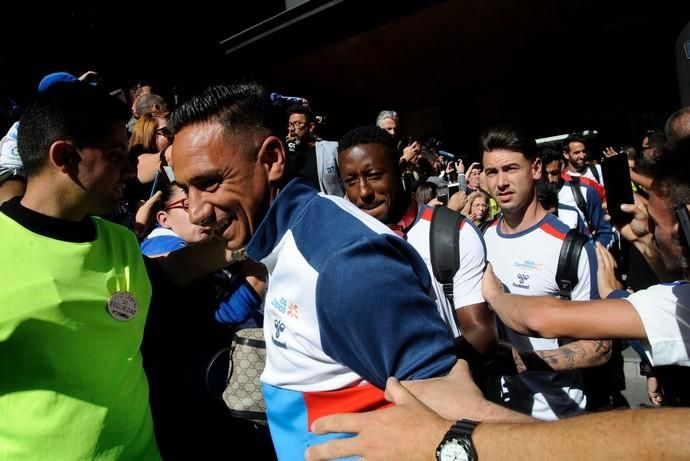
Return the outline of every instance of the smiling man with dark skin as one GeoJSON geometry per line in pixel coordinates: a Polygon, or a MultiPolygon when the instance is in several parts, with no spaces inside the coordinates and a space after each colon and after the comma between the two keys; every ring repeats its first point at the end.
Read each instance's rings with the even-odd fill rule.
{"type": "MultiPolygon", "coordinates": [[[[411,205],[411,195],[404,190],[402,182],[393,139],[386,138],[383,130],[377,133],[373,127],[362,127],[358,131],[367,130],[373,132],[370,137],[372,142],[351,145],[341,146],[339,153],[339,160],[341,175],[348,199],[359,208],[371,216],[388,225],[398,223],[411,205]]],[[[417,206],[415,202],[414,207],[415,216],[417,206]]],[[[349,134],[354,133],[354,130],[346,135],[346,141],[349,134]]]]}
{"type": "Polygon", "coordinates": [[[306,447],[322,437],[309,431],[309,423],[315,416],[340,411],[379,408],[387,403],[382,395],[387,375],[416,379],[446,375],[455,361],[452,339],[428,294],[431,282],[426,268],[414,249],[384,226],[339,197],[319,194],[306,180],[296,177],[286,154],[283,117],[271,103],[267,91],[255,84],[212,86],[178,108],[172,116],[175,135],[173,157],[176,179],[188,192],[190,221],[198,225],[209,226],[226,241],[230,250],[246,249],[247,256],[266,265],[271,278],[265,298],[264,334],[267,347],[266,366],[261,378],[271,436],[279,459],[301,459],[306,447]]]}
{"type": "MultiPolygon", "coordinates": [[[[401,233],[420,254],[427,265],[429,272],[433,274],[429,244],[430,224],[434,209],[424,205],[420,207],[404,189],[394,141],[383,129],[373,126],[363,126],[350,131],[340,140],[339,164],[347,198],[366,213],[401,233]]],[[[480,293],[481,276],[485,265],[484,245],[479,230],[467,220],[463,220],[459,234],[459,257],[460,267],[454,277],[453,286],[454,305],[450,304],[443,290],[443,286],[434,279],[432,283],[435,298],[439,312],[454,335],[459,356],[469,359],[476,359],[480,353],[486,352],[495,341],[494,320],[480,293]]]]}

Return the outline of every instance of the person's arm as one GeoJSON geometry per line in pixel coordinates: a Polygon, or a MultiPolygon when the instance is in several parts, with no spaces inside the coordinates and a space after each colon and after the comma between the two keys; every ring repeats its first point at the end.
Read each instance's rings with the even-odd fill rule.
{"type": "Polygon", "coordinates": [[[261,307],[265,294],[267,275],[265,266],[249,258],[232,265],[224,271],[226,276],[237,275],[217,300],[214,317],[219,323],[228,324],[238,324],[258,315],[261,311],[261,307]]]}
{"type": "Polygon", "coordinates": [[[486,303],[479,303],[461,307],[455,311],[457,320],[462,330],[462,337],[466,339],[473,347],[477,352],[481,354],[487,351],[496,342],[495,326],[494,317],[486,303]]]}
{"type": "MultiPolygon", "coordinates": [[[[480,414],[473,418],[469,412],[459,417],[483,421],[473,432],[472,439],[480,461],[502,460],[536,460],[629,459],[687,459],[687,440],[690,435],[690,409],[665,409],[661,410],[631,410],[600,413],[574,417],[554,422],[490,422],[480,414]]],[[[316,461],[353,456],[360,456],[369,461],[386,461],[392,459],[403,461],[434,461],[436,448],[456,418],[443,418],[421,402],[401,383],[391,378],[386,385],[386,398],[396,404],[385,409],[366,413],[333,415],[317,419],[312,425],[312,431],[319,433],[348,432],[356,434],[353,438],[331,440],[308,448],[305,454],[306,461],[316,461]]],[[[450,404],[462,394],[450,386],[447,393],[437,398],[450,404]]]]}
{"type": "Polygon", "coordinates": [[[418,141],[414,141],[414,142],[403,148],[403,153],[399,160],[399,164],[403,170],[411,165],[415,162],[419,155],[419,151],[415,148],[415,144],[418,141]]]}
{"type": "Polygon", "coordinates": [[[459,233],[459,257],[460,265],[453,278],[453,289],[456,321],[462,332],[462,338],[469,343],[474,350],[480,354],[484,353],[496,342],[496,330],[494,317],[481,294],[481,282],[486,262],[485,246],[480,231],[468,222],[464,222],[459,233]]]}
{"type": "Polygon", "coordinates": [[[557,371],[572,370],[598,366],[608,362],[611,356],[611,340],[598,339],[596,340],[581,340],[572,342],[553,350],[522,351],[513,349],[513,355],[518,372],[533,371],[557,371]]]}
{"type": "Polygon", "coordinates": [[[464,191],[466,187],[465,167],[463,162],[460,158],[456,163],[456,168],[458,175],[457,181],[458,185],[460,191],[464,191]]]}
{"type": "Polygon", "coordinates": [[[133,231],[137,236],[139,240],[142,240],[148,233],[155,220],[153,211],[155,206],[161,198],[162,192],[159,190],[154,193],[149,199],[139,205],[136,212],[133,231]]]}
{"type": "Polygon", "coordinates": [[[465,418],[476,420],[509,421],[519,421],[523,422],[534,421],[532,417],[509,409],[485,399],[481,391],[477,386],[472,376],[467,362],[463,360],[457,360],[454,366],[446,376],[421,380],[410,380],[402,382],[405,387],[417,399],[441,416],[450,420],[465,418]]]}
{"type": "Polygon", "coordinates": [[[153,258],[160,264],[168,279],[175,285],[184,286],[206,275],[211,274],[228,266],[238,261],[238,251],[227,249],[226,242],[219,240],[214,240],[191,245],[171,253],[153,258]]]}
{"type": "MultiPolygon", "coordinates": [[[[513,351],[518,371],[536,371],[569,370],[598,366],[604,364],[610,359],[611,351],[611,342],[606,334],[591,339],[586,338],[563,345],[556,349],[513,351]]],[[[594,247],[587,242],[582,248],[578,262],[578,284],[572,289],[570,294],[573,300],[579,302],[597,297],[596,257],[594,247]]],[[[599,200],[595,193],[590,190],[593,199],[599,200]]],[[[571,337],[570,335],[559,335],[558,338],[571,337]]]]}
{"type": "Polygon", "coordinates": [[[637,169],[631,168],[630,173],[631,181],[638,185],[647,190],[651,189],[651,186],[653,181],[653,177],[639,172],[637,169]]]}
{"type": "MultiPolygon", "coordinates": [[[[550,422],[530,424],[508,423],[482,423],[474,431],[472,437],[479,460],[486,461],[511,459],[536,461],[557,459],[561,461],[628,459],[653,460],[688,460],[687,440],[690,435],[690,409],[646,409],[602,412],[550,422]]],[[[426,460],[433,460],[433,456],[427,456],[426,460]]]]}
{"type": "Polygon", "coordinates": [[[508,327],[522,334],[547,338],[567,337],[584,339],[613,338],[645,339],[646,335],[640,316],[630,303],[622,299],[614,299],[583,301],[563,301],[550,296],[524,296],[505,293],[501,281],[495,276],[489,264],[485,273],[482,286],[483,295],[493,310],[508,327]]]}

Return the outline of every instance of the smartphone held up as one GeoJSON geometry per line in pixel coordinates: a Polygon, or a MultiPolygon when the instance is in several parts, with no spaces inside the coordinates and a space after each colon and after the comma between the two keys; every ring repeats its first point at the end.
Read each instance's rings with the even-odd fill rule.
{"type": "Polygon", "coordinates": [[[619,154],[611,156],[605,157],[601,160],[602,172],[606,193],[607,210],[613,224],[623,224],[631,221],[632,217],[629,213],[623,212],[620,207],[623,204],[634,204],[633,192],[627,155],[619,154]]]}

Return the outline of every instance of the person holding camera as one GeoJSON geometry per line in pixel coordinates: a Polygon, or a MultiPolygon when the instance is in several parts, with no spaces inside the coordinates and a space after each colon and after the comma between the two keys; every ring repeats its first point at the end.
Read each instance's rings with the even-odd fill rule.
{"type": "Polygon", "coordinates": [[[316,123],[314,115],[309,107],[296,105],[287,109],[288,117],[287,129],[288,133],[286,139],[288,145],[293,144],[293,163],[299,174],[304,177],[318,190],[323,193],[342,197],[344,194],[338,173],[337,156],[338,142],[321,140],[315,136],[316,123]]]}

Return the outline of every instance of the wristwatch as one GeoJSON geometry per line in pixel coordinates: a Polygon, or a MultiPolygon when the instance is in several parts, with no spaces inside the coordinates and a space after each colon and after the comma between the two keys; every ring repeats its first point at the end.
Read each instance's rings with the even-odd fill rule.
{"type": "Polygon", "coordinates": [[[478,459],[471,437],[472,433],[479,422],[463,419],[453,425],[446,434],[436,450],[436,461],[477,461],[478,459]]]}
{"type": "Polygon", "coordinates": [[[241,248],[236,250],[232,250],[230,253],[232,263],[233,262],[239,262],[243,261],[247,258],[246,251],[246,247],[241,248]]]}

